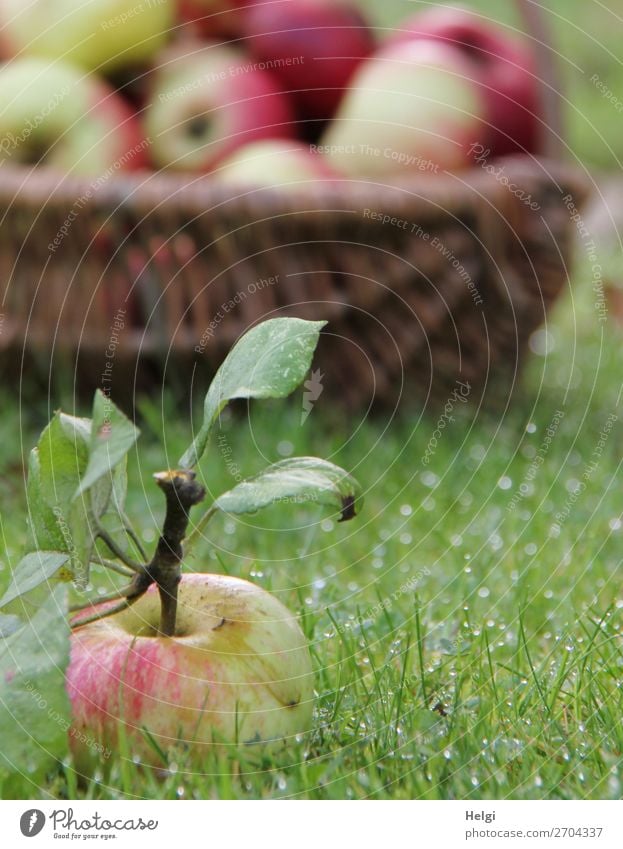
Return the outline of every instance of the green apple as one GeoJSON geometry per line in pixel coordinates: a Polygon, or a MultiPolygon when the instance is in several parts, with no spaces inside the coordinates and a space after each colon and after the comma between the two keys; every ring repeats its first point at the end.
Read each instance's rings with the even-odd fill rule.
{"type": "Polygon", "coordinates": [[[69,61],[87,70],[108,69],[135,65],[152,58],[165,42],[174,22],[174,0],[75,0],[0,0],[0,50],[4,56],[28,55],[69,61]]]}
{"type": "Polygon", "coordinates": [[[221,163],[213,175],[216,181],[243,189],[247,187],[268,187],[281,188],[291,184],[304,183],[315,180],[328,180],[335,179],[337,175],[328,165],[324,158],[310,151],[310,147],[294,141],[280,140],[262,140],[242,147],[221,163]]]}
{"type": "Polygon", "coordinates": [[[46,60],[35,58],[21,58],[0,66],[0,161],[7,163],[43,164],[65,173],[95,176],[104,174],[110,169],[115,171],[132,170],[145,166],[147,143],[133,111],[120,95],[99,78],[87,76],[73,66],[59,62],[51,64],[46,60]]]}
{"type": "Polygon", "coordinates": [[[149,765],[161,765],[149,736],[165,754],[172,746],[188,746],[194,768],[200,768],[207,749],[214,744],[246,745],[269,744],[275,751],[311,728],[314,681],[307,642],[294,616],[273,596],[256,585],[237,578],[207,574],[187,574],[180,581],[176,631],[173,637],[162,637],[158,631],[161,609],[157,588],[154,584],[134,605],[124,611],[77,628],[72,634],[71,661],[67,673],[67,687],[72,707],[73,722],[70,737],[76,768],[87,773],[102,759],[102,753],[119,752],[121,732],[130,755],[149,765]]]}

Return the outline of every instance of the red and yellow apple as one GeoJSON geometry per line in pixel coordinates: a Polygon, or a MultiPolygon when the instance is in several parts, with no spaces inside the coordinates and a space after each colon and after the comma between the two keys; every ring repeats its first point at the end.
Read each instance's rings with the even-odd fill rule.
{"type": "Polygon", "coordinates": [[[45,165],[65,173],[99,176],[109,171],[135,170],[145,165],[148,145],[134,112],[121,96],[99,78],[89,76],[70,65],[31,57],[14,59],[0,67],[0,160],[7,162],[45,165]]]}
{"type": "Polygon", "coordinates": [[[194,766],[199,769],[208,747],[218,743],[225,746],[267,744],[276,750],[311,728],[314,683],[308,644],[294,616],[276,598],[258,586],[236,578],[206,574],[186,574],[180,583],[176,635],[170,638],[157,635],[161,603],[155,585],[127,610],[78,628],[72,633],[71,658],[67,674],[67,687],[72,709],[71,746],[77,768],[87,774],[101,758],[101,751],[116,752],[125,744],[130,755],[147,764],[162,766],[148,735],[164,753],[173,747],[188,746],[194,766]]]}
{"type": "Polygon", "coordinates": [[[356,73],[334,119],[319,142],[319,148],[338,171],[353,177],[382,177],[411,170],[459,169],[470,165],[472,146],[483,141],[485,107],[479,85],[474,79],[474,69],[468,59],[457,49],[434,40],[411,40],[385,47],[364,63],[356,73]]]}
{"type": "Polygon", "coordinates": [[[243,22],[246,48],[258,61],[268,63],[286,91],[298,106],[299,118],[313,121],[331,119],[358,66],[375,48],[375,38],[359,7],[350,0],[283,0],[280,2],[256,2],[246,12],[243,22]]]}
{"type": "Polygon", "coordinates": [[[258,139],[288,137],[294,133],[294,119],[288,100],[281,92],[270,74],[257,68],[240,50],[228,45],[204,45],[193,42],[179,45],[163,54],[151,84],[151,93],[144,117],[145,131],[152,141],[150,151],[155,167],[186,171],[206,172],[212,169],[224,158],[240,147],[258,139]]]}
{"type": "Polygon", "coordinates": [[[486,106],[487,136],[483,143],[494,156],[517,152],[538,153],[542,145],[543,125],[540,118],[539,82],[536,76],[533,57],[527,45],[508,36],[502,28],[488,21],[481,15],[459,8],[434,7],[418,13],[399,26],[399,31],[391,38],[391,43],[399,43],[419,38],[434,39],[458,49],[473,63],[486,106]]]}
{"type": "Polygon", "coordinates": [[[71,62],[87,70],[106,70],[127,66],[134,66],[155,56],[167,39],[174,23],[174,0],[63,0],[0,0],[0,53],[4,56],[28,55],[71,62]]]}
{"type": "Polygon", "coordinates": [[[337,175],[328,165],[324,158],[310,151],[309,146],[295,141],[281,140],[266,140],[252,143],[241,148],[221,163],[213,175],[214,181],[241,189],[252,187],[272,187],[281,189],[289,185],[318,180],[329,180],[336,179],[337,175]]]}

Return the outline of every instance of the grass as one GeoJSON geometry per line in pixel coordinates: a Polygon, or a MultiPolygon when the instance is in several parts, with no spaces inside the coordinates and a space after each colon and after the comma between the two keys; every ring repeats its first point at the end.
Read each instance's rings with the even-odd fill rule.
{"type": "MultiPolygon", "coordinates": [[[[549,354],[534,354],[515,403],[504,415],[458,406],[428,465],[422,463],[436,420],[406,407],[396,419],[345,420],[321,399],[304,427],[299,426],[300,397],[290,405],[255,404],[224,419],[223,443],[214,442],[206,475],[214,493],[232,485],[233,462],[245,475],[288,453],[318,453],[354,470],[366,489],[365,510],[357,521],[340,525],[309,507],[290,506],[263,512],[250,520],[219,519],[209,528],[210,539],[188,564],[189,569],[227,571],[253,580],[275,593],[298,614],[311,645],[318,691],[314,733],[290,747],[285,757],[252,761],[242,752],[213,754],[199,774],[186,770],[183,751],[163,778],[143,773],[128,757],[116,757],[109,774],[81,787],[68,764],[60,768],[38,795],[77,798],[294,798],[339,799],[621,798],[623,693],[622,584],[623,500],[619,483],[623,442],[620,414],[620,328],[599,322],[594,309],[590,269],[579,267],[574,290],[557,309],[548,330],[549,354]]],[[[571,151],[587,166],[614,167],[623,153],[617,113],[589,81],[595,72],[614,90],[621,90],[620,42],[613,12],[598,4],[552,0],[549,5],[570,91],[569,136],[571,151]]],[[[9,565],[17,561],[27,533],[21,459],[47,418],[48,411],[6,399],[0,421],[1,585],[7,582],[9,565]]],[[[170,393],[161,401],[142,401],[141,465],[133,458],[128,509],[147,544],[153,544],[164,506],[149,477],[185,447],[189,432],[170,393]]],[[[394,24],[417,4],[373,4],[378,23],[394,24]]],[[[473,4],[485,11],[493,6],[483,0],[473,4]]]]}
{"type": "MultiPolygon", "coordinates": [[[[380,417],[347,424],[321,400],[303,428],[299,424],[299,399],[290,405],[257,404],[227,417],[207,465],[209,486],[215,493],[231,486],[234,462],[245,475],[286,453],[319,453],[354,470],[366,488],[365,510],[357,521],[338,525],[317,510],[299,505],[265,511],[250,520],[219,519],[209,528],[210,539],[188,565],[197,570],[224,570],[253,580],[272,591],[299,614],[312,648],[318,691],[315,729],[310,737],[290,747],[285,758],[246,762],[244,753],[214,755],[199,774],[184,770],[184,752],[164,779],[146,775],[128,759],[118,757],[109,776],[79,788],[69,766],[52,779],[44,794],[107,798],[563,798],[619,798],[621,793],[623,639],[620,631],[623,600],[620,572],[623,531],[619,473],[623,432],[618,420],[621,383],[619,366],[620,330],[596,321],[581,269],[576,294],[559,308],[549,329],[551,353],[533,357],[518,400],[503,417],[464,406],[445,430],[428,467],[421,463],[436,423],[416,410],[390,422],[380,417]]],[[[161,497],[149,479],[184,447],[189,432],[167,395],[163,404],[143,401],[143,464],[132,463],[129,511],[149,544],[162,517],[161,497]]],[[[15,560],[25,533],[23,494],[11,463],[2,470],[2,499],[12,507],[3,515],[4,564],[15,560]]],[[[32,410],[29,421],[3,420],[7,457],[18,455],[17,432],[30,442],[30,428],[43,423],[32,410]]]]}

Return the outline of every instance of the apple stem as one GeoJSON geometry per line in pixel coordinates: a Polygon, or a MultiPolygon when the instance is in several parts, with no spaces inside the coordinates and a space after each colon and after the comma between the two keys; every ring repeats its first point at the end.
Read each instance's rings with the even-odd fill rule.
{"type": "Polygon", "coordinates": [[[164,636],[174,636],[176,628],[178,589],[181,578],[181,564],[183,556],[183,542],[189,522],[189,511],[192,506],[202,501],[205,496],[205,488],[196,481],[194,472],[185,470],[161,472],[155,476],[158,485],[163,491],[166,498],[166,514],[163,529],[151,562],[147,568],[148,575],[158,586],[161,604],[161,615],[159,632],[164,636]]]}

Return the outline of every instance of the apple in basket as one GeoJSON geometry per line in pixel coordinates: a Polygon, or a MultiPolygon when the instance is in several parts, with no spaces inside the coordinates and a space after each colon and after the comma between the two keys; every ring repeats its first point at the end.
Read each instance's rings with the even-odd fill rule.
{"type": "Polygon", "coordinates": [[[87,70],[106,70],[127,66],[134,66],[154,56],[165,42],[174,23],[174,0],[88,0],[0,0],[0,52],[3,56],[30,55],[71,62],[87,70]]]}
{"type": "Polygon", "coordinates": [[[464,9],[439,7],[427,9],[415,15],[399,26],[390,42],[397,43],[419,38],[435,39],[459,49],[474,64],[486,107],[487,135],[484,143],[494,156],[518,152],[538,153],[542,142],[543,126],[540,120],[539,81],[535,74],[533,55],[528,46],[508,36],[501,27],[491,23],[483,16],[464,9]]]}
{"type": "Polygon", "coordinates": [[[323,157],[310,151],[309,146],[293,140],[266,140],[252,143],[241,148],[223,161],[213,174],[214,180],[241,190],[257,187],[271,187],[282,189],[286,186],[307,185],[311,182],[335,180],[337,176],[323,157]]]}
{"type": "Polygon", "coordinates": [[[287,2],[255,2],[244,15],[243,28],[246,49],[259,61],[269,63],[285,91],[289,92],[298,107],[299,119],[313,121],[331,119],[357,67],[375,49],[375,38],[358,5],[350,0],[287,0],[287,2]]]}
{"type": "Polygon", "coordinates": [[[205,172],[211,170],[225,157],[244,144],[263,138],[290,137],[294,132],[294,118],[287,98],[282,94],[270,73],[257,68],[242,51],[229,45],[203,44],[196,42],[184,42],[164,52],[151,80],[149,101],[144,114],[145,133],[151,139],[150,154],[155,167],[186,171],[205,172]]]}
{"type": "Polygon", "coordinates": [[[187,25],[192,34],[205,38],[236,38],[242,31],[244,17],[249,6],[260,0],[177,0],[177,14],[178,20],[187,25]]]}
{"type": "Polygon", "coordinates": [[[65,173],[95,176],[104,174],[110,169],[117,171],[134,170],[145,165],[147,143],[133,109],[108,84],[98,78],[85,75],[82,71],[62,62],[51,63],[43,58],[15,58],[0,66],[0,161],[7,163],[22,163],[46,165],[65,173]]]}
{"type": "Polygon", "coordinates": [[[470,164],[472,146],[483,140],[485,105],[472,63],[458,49],[433,40],[411,40],[406,42],[386,46],[365,62],[356,73],[334,119],[320,140],[319,151],[324,153],[336,169],[350,176],[383,177],[416,170],[429,171],[460,169],[470,164]]]}

